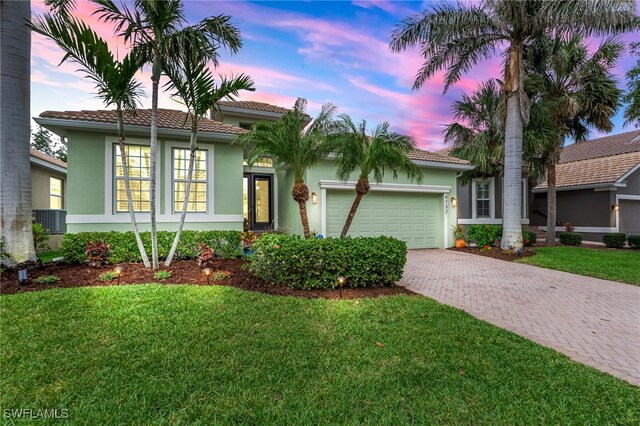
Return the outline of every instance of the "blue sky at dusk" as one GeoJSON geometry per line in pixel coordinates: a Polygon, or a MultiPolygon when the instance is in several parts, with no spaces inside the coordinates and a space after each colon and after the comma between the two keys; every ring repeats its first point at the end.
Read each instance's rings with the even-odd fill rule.
{"type": "MultiPolygon", "coordinates": [[[[246,73],[256,81],[256,92],[244,94],[241,99],[261,101],[291,107],[298,96],[309,100],[309,112],[313,116],[324,102],[332,102],[342,112],[350,114],[355,120],[366,119],[372,127],[383,121],[389,121],[395,130],[413,136],[420,148],[437,149],[443,147],[441,133],[443,126],[451,121],[451,105],[463,91],[471,92],[481,80],[501,76],[500,58],[480,64],[444,95],[441,74],[431,79],[417,93],[411,90],[413,80],[422,62],[416,50],[393,54],[388,48],[389,36],[395,25],[403,18],[428,6],[429,2],[361,0],[357,1],[254,2],[234,1],[186,1],[186,14],[191,23],[208,16],[227,13],[242,32],[244,45],[240,53],[232,56],[224,51],[217,72],[224,75],[246,73]]],[[[92,84],[76,72],[77,65],[68,63],[58,66],[63,54],[55,45],[42,37],[34,35],[32,43],[32,115],[36,116],[45,110],[103,109],[101,101],[93,96],[92,84]]],[[[111,26],[97,21],[91,14],[93,6],[80,0],[76,15],[87,22],[119,52],[126,52],[125,46],[114,37],[111,26]]],[[[624,74],[634,63],[626,51],[616,70],[620,85],[624,85],[624,74]]],[[[147,93],[141,107],[150,106],[150,74],[148,68],[139,75],[147,93]]],[[[166,108],[182,108],[165,93],[160,96],[160,106],[166,108]]],[[[41,0],[32,0],[33,13],[42,13],[45,9],[41,0]]],[[[626,131],[620,112],[616,118],[616,132],[626,131]]],[[[640,33],[626,35],[624,41],[640,39],[640,33]]]]}

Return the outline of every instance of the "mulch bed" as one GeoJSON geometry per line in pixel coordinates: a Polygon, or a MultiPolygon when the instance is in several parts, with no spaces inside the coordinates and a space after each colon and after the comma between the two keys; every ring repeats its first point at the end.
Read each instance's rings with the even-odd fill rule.
{"type": "Polygon", "coordinates": [[[526,257],[532,256],[535,254],[533,250],[534,247],[524,247],[524,251],[520,254],[515,254],[504,251],[498,247],[495,247],[490,250],[486,251],[482,251],[476,247],[468,246],[464,248],[451,248],[447,249],[450,250],[472,254],[512,262],[521,258],[526,257]]]}
{"type": "MultiPolygon", "coordinates": [[[[211,266],[212,271],[227,271],[231,273],[230,277],[220,281],[215,281],[210,277],[210,284],[195,260],[174,261],[169,268],[160,267],[171,271],[171,277],[165,281],[167,285],[186,284],[196,285],[217,285],[230,286],[268,294],[311,298],[344,299],[367,298],[400,294],[415,295],[403,287],[344,288],[343,290],[299,290],[280,286],[266,282],[255,276],[243,266],[248,262],[242,259],[227,259],[223,260],[215,260],[211,266]]],[[[50,263],[31,267],[28,272],[29,280],[24,286],[20,286],[16,270],[6,270],[2,272],[0,282],[0,294],[8,294],[57,288],[65,288],[95,286],[117,286],[117,280],[106,282],[98,280],[98,276],[102,273],[113,270],[114,264],[100,268],[92,268],[85,265],[73,265],[61,263],[50,263]],[[59,279],[57,283],[46,285],[34,283],[34,279],[44,275],[55,275],[59,279]]],[[[146,268],[140,263],[125,263],[120,265],[123,269],[120,285],[162,282],[154,278],[154,271],[146,268]]]]}

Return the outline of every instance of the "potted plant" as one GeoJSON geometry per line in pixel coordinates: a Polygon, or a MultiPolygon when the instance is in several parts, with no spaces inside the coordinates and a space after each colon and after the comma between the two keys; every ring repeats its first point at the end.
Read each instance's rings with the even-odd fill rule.
{"type": "Polygon", "coordinates": [[[247,255],[253,254],[253,248],[252,250],[253,244],[257,239],[257,235],[251,231],[244,231],[241,235],[242,244],[243,248],[244,254],[247,255]]]}
{"type": "Polygon", "coordinates": [[[466,242],[464,238],[464,232],[463,227],[459,224],[455,224],[457,225],[453,225],[452,230],[453,230],[453,234],[456,240],[455,245],[456,248],[462,248],[466,247],[466,242]]]}

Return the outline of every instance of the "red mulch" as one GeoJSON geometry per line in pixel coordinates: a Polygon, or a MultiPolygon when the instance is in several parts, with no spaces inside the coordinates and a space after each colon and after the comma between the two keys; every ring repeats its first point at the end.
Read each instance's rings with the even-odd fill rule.
{"type": "Polygon", "coordinates": [[[457,251],[472,254],[478,255],[511,262],[524,257],[528,257],[534,255],[533,247],[524,247],[524,251],[520,254],[516,254],[504,251],[498,247],[494,247],[487,251],[482,251],[476,247],[468,246],[464,248],[450,248],[449,250],[457,251]]]}
{"type": "MultiPolygon", "coordinates": [[[[160,267],[171,271],[171,277],[166,280],[168,285],[176,285],[172,283],[199,285],[216,285],[230,286],[273,295],[281,295],[310,298],[323,298],[330,299],[343,298],[347,299],[366,298],[402,294],[415,295],[402,287],[345,288],[341,291],[337,290],[299,290],[280,286],[261,280],[242,267],[248,262],[242,259],[214,260],[211,270],[216,271],[227,271],[231,273],[230,277],[221,281],[215,281],[210,277],[210,284],[195,260],[179,261],[174,261],[169,268],[160,267]]],[[[15,269],[2,271],[0,282],[0,294],[8,294],[57,288],[64,288],[94,286],[113,286],[118,285],[116,279],[109,282],[98,281],[98,276],[102,273],[113,270],[114,264],[100,268],[92,268],[85,265],[72,265],[61,263],[50,263],[30,268],[28,272],[29,281],[24,285],[20,286],[15,269]],[[43,275],[55,275],[59,279],[57,283],[46,285],[34,283],[34,279],[43,275]]],[[[127,284],[138,284],[162,282],[154,278],[154,271],[146,268],[140,263],[125,263],[120,265],[123,269],[120,285],[127,284]]]]}

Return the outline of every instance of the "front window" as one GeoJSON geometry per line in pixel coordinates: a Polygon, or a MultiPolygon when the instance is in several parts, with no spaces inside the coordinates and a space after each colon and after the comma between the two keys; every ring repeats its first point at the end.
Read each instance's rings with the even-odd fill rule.
{"type": "MultiPolygon", "coordinates": [[[[149,182],[150,172],[150,146],[129,145],[125,145],[125,154],[127,158],[128,171],[131,193],[131,198],[133,205],[133,210],[137,212],[150,212],[150,186],[149,182]]],[[[114,150],[115,154],[115,171],[114,175],[115,183],[115,207],[117,213],[128,212],[128,205],[124,177],[124,170],[121,157],[120,146],[116,145],[114,150]]]]}
{"type": "Polygon", "coordinates": [[[490,193],[490,182],[476,182],[476,218],[491,218],[490,206],[491,202],[490,193]]]}
{"type": "Polygon", "coordinates": [[[61,179],[50,177],[50,209],[54,209],[61,210],[63,207],[63,182],[61,179]]]}
{"type": "MultiPolygon", "coordinates": [[[[206,213],[207,209],[207,151],[198,149],[195,153],[195,160],[187,207],[188,212],[206,213]]],[[[186,186],[189,166],[190,154],[190,149],[173,148],[172,152],[173,176],[173,206],[174,213],[178,213],[182,211],[186,192],[186,186]]]]}

